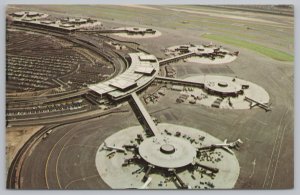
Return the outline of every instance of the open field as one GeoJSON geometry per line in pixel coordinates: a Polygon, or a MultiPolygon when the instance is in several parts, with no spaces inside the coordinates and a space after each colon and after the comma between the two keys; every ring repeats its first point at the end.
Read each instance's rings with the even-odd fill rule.
{"type": "Polygon", "coordinates": [[[210,34],[206,34],[201,37],[205,38],[223,43],[232,45],[252,50],[259,53],[272,58],[276,60],[285,61],[292,61],[294,60],[294,56],[289,54],[288,53],[277,50],[263,46],[264,45],[257,44],[242,40],[231,37],[224,36],[220,35],[210,34]]]}
{"type": "MultiPolygon", "coordinates": [[[[80,12],[85,9],[90,11],[83,15],[98,18],[109,23],[123,23],[125,26],[134,24],[151,26],[152,27],[160,27],[168,29],[174,29],[177,31],[182,31],[186,29],[191,32],[202,31],[208,31],[212,33],[216,33],[220,30],[229,30],[223,33],[224,36],[233,35],[230,33],[241,33],[239,38],[248,40],[247,36],[254,36],[251,41],[256,41],[264,45],[284,51],[287,47],[286,46],[291,44],[291,49],[293,48],[293,17],[247,12],[227,10],[225,13],[229,12],[230,16],[234,18],[225,18],[206,15],[194,13],[174,11],[170,9],[180,9],[196,11],[201,11],[207,13],[224,13],[224,8],[216,8],[196,6],[182,6],[184,5],[172,6],[165,5],[163,6],[159,6],[159,9],[138,9],[131,7],[104,5],[99,6],[95,5],[77,5],[72,7],[65,5],[49,5],[45,6],[31,6],[30,9],[38,11],[44,10],[56,14],[64,15],[69,14],[80,17],[84,13],[80,12]],[[276,22],[276,24],[259,22],[246,20],[239,20],[233,17],[241,17],[259,19],[276,22]],[[270,36],[275,37],[270,40],[270,36]],[[189,23],[181,23],[186,21],[189,23]]],[[[25,5],[25,9],[29,9],[29,7],[25,5]]],[[[286,52],[288,53],[292,52],[292,50],[286,52]]],[[[20,10],[24,8],[16,8],[20,10]]],[[[157,8],[157,6],[152,7],[157,8]]]]}

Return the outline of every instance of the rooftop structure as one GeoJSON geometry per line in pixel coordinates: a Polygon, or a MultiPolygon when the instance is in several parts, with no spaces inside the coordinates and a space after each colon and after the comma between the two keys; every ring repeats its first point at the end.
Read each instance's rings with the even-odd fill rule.
{"type": "Polygon", "coordinates": [[[126,27],[125,30],[129,33],[133,33],[142,34],[146,33],[153,34],[157,31],[152,29],[147,28],[135,27],[126,27]]]}
{"type": "Polygon", "coordinates": [[[68,28],[75,27],[74,25],[70,24],[59,24],[60,27],[68,28]]]}
{"type": "Polygon", "coordinates": [[[42,20],[42,18],[44,18],[48,16],[49,15],[37,12],[17,12],[10,14],[13,16],[13,20],[14,24],[33,27],[38,28],[44,28],[48,30],[60,30],[66,32],[72,32],[79,29],[84,28],[92,28],[97,26],[102,25],[99,21],[88,18],[87,19],[83,18],[70,18],[53,21],[49,20],[42,20]]]}
{"type": "Polygon", "coordinates": [[[12,16],[17,17],[22,17],[26,14],[23,10],[22,12],[15,12],[11,14],[12,16]]]}
{"type": "Polygon", "coordinates": [[[124,91],[130,88],[137,86],[136,82],[130,80],[120,79],[116,79],[110,83],[110,87],[111,86],[115,87],[122,91],[124,91]]]}
{"type": "Polygon", "coordinates": [[[43,13],[32,11],[18,11],[20,12],[15,12],[10,14],[11,16],[19,18],[21,17],[24,18],[44,18],[48,16],[48,15],[43,13]]]}
{"type": "Polygon", "coordinates": [[[156,61],[156,57],[153,55],[141,55],[140,57],[139,55],[139,60],[142,61],[146,61],[155,62],[156,61]]]}
{"type": "Polygon", "coordinates": [[[220,47],[211,44],[205,45],[201,45],[187,44],[185,45],[179,45],[170,47],[165,49],[165,54],[168,56],[172,56],[172,57],[165,59],[161,60],[160,63],[162,65],[167,64],[170,62],[175,62],[181,60],[185,60],[189,62],[208,64],[217,64],[228,63],[234,61],[237,57],[239,53],[238,51],[236,52],[230,52],[220,47]]]}
{"type": "Polygon", "coordinates": [[[205,89],[208,93],[217,94],[221,96],[238,96],[239,93],[242,93],[242,85],[230,80],[225,80],[221,78],[209,78],[209,79],[204,81],[204,87],[205,89]]]}
{"type": "Polygon", "coordinates": [[[154,79],[157,74],[159,70],[159,65],[157,60],[155,56],[142,53],[129,53],[132,62],[129,68],[122,74],[108,81],[99,83],[98,84],[90,85],[89,88],[101,95],[108,95],[114,99],[119,99],[123,97],[127,96],[132,92],[144,87],[148,84],[154,79]],[[143,59],[143,61],[140,60],[143,59]]]}
{"type": "Polygon", "coordinates": [[[144,160],[153,165],[158,167],[167,168],[178,168],[186,166],[192,163],[196,156],[196,149],[188,141],[175,137],[167,136],[162,137],[152,137],[144,140],[139,148],[139,153],[144,160]]]}
{"type": "Polygon", "coordinates": [[[35,17],[41,15],[42,15],[42,13],[34,12],[28,12],[27,15],[27,17],[35,17]]]}
{"type": "Polygon", "coordinates": [[[66,18],[68,19],[63,19],[62,21],[73,24],[83,24],[88,22],[88,20],[84,18],[66,18]]]}
{"type": "Polygon", "coordinates": [[[239,163],[234,153],[230,153],[231,149],[227,150],[223,149],[222,146],[213,148],[218,144],[222,144],[222,142],[214,137],[198,129],[163,123],[157,124],[158,134],[148,138],[141,127],[137,126],[128,128],[117,132],[106,139],[104,143],[100,146],[96,155],[96,167],[101,177],[110,187],[118,189],[131,187],[132,188],[138,188],[146,183],[151,177],[151,183],[148,187],[151,189],[173,189],[180,188],[184,189],[188,188],[192,189],[203,188],[209,184],[209,188],[233,188],[239,176],[239,163]]]}
{"type": "Polygon", "coordinates": [[[149,75],[154,74],[152,73],[156,70],[152,67],[144,66],[140,66],[142,67],[137,67],[135,70],[136,73],[140,73],[149,75]]]}
{"type": "Polygon", "coordinates": [[[87,29],[85,30],[90,29],[97,28],[102,26],[102,24],[101,22],[94,19],[88,18],[68,18],[64,19],[61,19],[60,22],[64,24],[70,24],[75,26],[81,29],[87,29]]]}
{"type": "Polygon", "coordinates": [[[55,21],[48,20],[44,20],[40,22],[43,24],[47,24],[47,25],[51,24],[55,24],[55,21]]]}
{"type": "Polygon", "coordinates": [[[63,24],[58,21],[52,21],[48,20],[42,21],[29,18],[23,18],[21,19],[14,19],[14,24],[18,25],[27,26],[35,28],[42,28],[50,30],[60,30],[62,31],[71,32],[79,28],[71,24],[63,24]]]}
{"type": "Polygon", "coordinates": [[[148,38],[157,37],[161,35],[161,32],[158,31],[153,29],[140,27],[122,27],[114,29],[113,29],[107,32],[114,33],[119,36],[129,38],[148,38]]]}
{"type": "Polygon", "coordinates": [[[107,41],[106,43],[111,46],[117,50],[125,50],[127,48],[126,45],[121,44],[117,42],[111,41],[107,41]]]}

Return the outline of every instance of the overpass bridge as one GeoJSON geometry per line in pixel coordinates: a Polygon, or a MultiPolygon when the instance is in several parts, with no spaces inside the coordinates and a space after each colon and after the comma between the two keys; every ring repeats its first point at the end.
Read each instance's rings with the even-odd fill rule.
{"type": "Polygon", "coordinates": [[[155,78],[157,81],[169,83],[181,85],[184,85],[196,87],[204,88],[204,83],[202,82],[189,81],[175,78],[168,77],[164,77],[156,76],[155,78]]]}
{"type": "Polygon", "coordinates": [[[121,29],[108,29],[92,30],[85,30],[81,29],[77,31],[80,32],[91,32],[95,33],[93,32],[98,33],[125,33],[129,31],[124,29],[119,30],[121,29]]]}
{"type": "Polygon", "coordinates": [[[153,34],[157,31],[152,30],[152,28],[149,32],[147,29],[143,28],[133,29],[135,28],[125,28],[123,29],[108,29],[92,30],[78,30],[76,31],[83,32],[90,32],[105,33],[109,33],[107,34],[114,33],[120,33],[137,34],[142,34],[140,35],[149,34],[153,34]]]}
{"type": "Polygon", "coordinates": [[[160,66],[165,65],[170,63],[179,61],[179,60],[188,58],[196,55],[196,53],[194,52],[190,52],[188,53],[182,54],[180,55],[165,59],[159,61],[159,64],[160,66]]]}
{"type": "Polygon", "coordinates": [[[143,104],[140,100],[135,91],[132,94],[131,92],[129,103],[137,118],[143,127],[146,132],[147,135],[152,136],[159,136],[159,131],[157,127],[153,121],[150,115],[145,108],[143,104]]]}

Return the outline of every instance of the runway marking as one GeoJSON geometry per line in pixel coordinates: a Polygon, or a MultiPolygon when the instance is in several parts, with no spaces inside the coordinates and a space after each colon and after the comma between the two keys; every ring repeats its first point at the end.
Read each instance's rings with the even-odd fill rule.
{"type": "Polygon", "coordinates": [[[160,112],[170,109],[172,107],[165,107],[167,108],[163,108],[152,112],[149,112],[150,115],[160,112]]]}
{"type": "Polygon", "coordinates": [[[75,182],[83,180],[84,182],[87,178],[88,179],[99,176],[100,178],[99,174],[95,175],[94,175],[81,178],[70,181],[64,188],[65,189],[67,189],[69,185],[70,185],[75,182]]]}
{"type": "Polygon", "coordinates": [[[277,160],[276,161],[274,174],[271,182],[271,186],[269,187],[272,187],[273,183],[276,173],[278,163],[281,151],[281,149],[283,141],[284,136],[287,126],[288,125],[286,125],[283,131],[283,133],[280,145],[279,150],[277,157],[277,160]]]}
{"type": "Polygon", "coordinates": [[[249,177],[250,178],[252,178],[253,174],[254,175],[256,164],[256,159],[254,159],[252,163],[253,167],[252,171],[249,177]]]}
{"type": "Polygon", "coordinates": [[[254,120],[266,126],[268,125],[268,124],[264,122],[259,120],[254,120]]]}
{"type": "MultiPolygon", "coordinates": [[[[263,185],[263,189],[264,188],[270,189],[272,186],[273,181],[270,179],[274,178],[275,173],[276,170],[273,164],[278,162],[278,158],[273,158],[273,156],[276,152],[276,150],[279,150],[277,154],[280,152],[281,147],[280,143],[282,143],[284,132],[286,128],[282,128],[281,128],[283,120],[286,116],[289,110],[288,108],[285,113],[282,116],[280,120],[274,145],[273,144],[273,149],[271,155],[269,163],[265,177],[263,185]],[[272,165],[273,172],[271,171],[270,170],[270,169],[272,165]],[[279,149],[278,147],[279,145],[279,149]]],[[[285,127],[287,125],[283,126],[285,127]]]]}
{"type": "Polygon", "coordinates": [[[77,132],[73,134],[67,139],[59,152],[56,162],[55,167],[56,176],[57,180],[58,183],[60,188],[62,188],[59,177],[58,170],[58,164],[62,151],[63,151],[67,148],[71,146],[76,146],[74,145],[81,146],[85,146],[95,148],[99,149],[97,148],[100,146],[81,145],[83,144],[75,144],[67,146],[66,145],[72,138],[76,136],[76,134],[81,133],[79,132],[81,131],[77,132]]]}
{"type": "MultiPolygon", "coordinates": [[[[66,136],[74,130],[76,129],[74,128],[72,128],[68,131],[55,143],[50,152],[47,159],[45,169],[45,177],[47,189],[49,189],[48,176],[48,164],[51,156],[58,143],[66,136]]],[[[76,126],[77,128],[83,126],[83,124],[79,124],[81,125],[76,126]]]]}
{"type": "Polygon", "coordinates": [[[98,144],[98,146],[90,145],[74,144],[70,144],[72,145],[64,146],[64,149],[66,149],[70,147],[77,146],[82,147],[86,147],[97,148],[98,150],[99,146],[98,144]]]}
{"type": "MultiPolygon", "coordinates": [[[[48,171],[48,164],[51,156],[58,143],[67,135],[72,131],[75,129],[71,129],[61,137],[55,144],[52,148],[49,154],[46,162],[45,171],[45,177],[47,189],[49,189],[48,176],[47,169],[48,171]]],[[[61,189],[61,186],[60,187],[61,189]]]]}
{"type": "Polygon", "coordinates": [[[60,158],[60,156],[61,154],[64,149],[65,146],[70,140],[72,138],[76,135],[74,133],[72,136],[67,139],[59,152],[59,153],[56,160],[55,168],[55,172],[57,181],[60,188],[62,188],[59,178],[58,173],[58,168],[57,164],[58,166],[58,162],[60,158]]]}

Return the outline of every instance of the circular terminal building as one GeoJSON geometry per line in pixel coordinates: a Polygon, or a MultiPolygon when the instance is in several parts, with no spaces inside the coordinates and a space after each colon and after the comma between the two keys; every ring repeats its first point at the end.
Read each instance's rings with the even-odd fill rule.
{"type": "Polygon", "coordinates": [[[97,169],[101,177],[106,184],[115,189],[131,188],[146,189],[144,188],[157,189],[166,189],[187,188],[192,189],[225,188],[233,188],[239,176],[239,164],[235,155],[230,149],[226,151],[215,144],[222,144],[222,141],[202,131],[188,127],[163,123],[158,125],[159,133],[152,137],[148,137],[141,126],[130,127],[120,131],[108,137],[105,141],[99,148],[97,152],[95,161],[97,169]]]}
{"type": "Polygon", "coordinates": [[[32,11],[18,11],[20,12],[16,12],[9,14],[12,16],[16,19],[25,18],[40,19],[47,17],[48,15],[43,13],[32,11]]]}
{"type": "Polygon", "coordinates": [[[11,14],[13,17],[22,17],[26,15],[26,12],[25,11],[21,11],[19,12],[15,12],[11,14]]]}
{"type": "Polygon", "coordinates": [[[36,12],[28,12],[27,15],[27,17],[36,17],[42,15],[40,13],[36,12]]]}
{"type": "Polygon", "coordinates": [[[88,20],[84,18],[68,18],[61,21],[66,22],[68,23],[77,25],[84,24],[88,22],[88,20]]]}
{"type": "MultiPolygon", "coordinates": [[[[200,75],[187,78],[184,80],[196,84],[201,87],[187,87],[181,86],[180,91],[180,95],[175,102],[184,102],[194,104],[198,104],[216,108],[235,109],[250,109],[254,107],[258,107],[262,108],[267,111],[270,111],[269,103],[270,99],[268,92],[260,86],[254,83],[240,79],[240,78],[224,76],[206,75],[200,75]]],[[[180,86],[178,85],[174,85],[174,89],[180,86]]]]}
{"type": "Polygon", "coordinates": [[[151,28],[135,27],[120,27],[122,28],[117,28],[112,30],[115,35],[126,38],[152,38],[156,37],[161,36],[161,32],[157,30],[151,28]]]}
{"type": "Polygon", "coordinates": [[[147,162],[157,167],[164,168],[179,168],[184,167],[192,163],[196,156],[196,149],[186,140],[175,137],[167,136],[160,137],[154,137],[148,138],[143,141],[139,147],[139,153],[142,158],[147,162]]]}
{"type": "Polygon", "coordinates": [[[236,97],[241,94],[243,94],[243,89],[242,91],[243,86],[240,84],[232,80],[220,77],[208,77],[208,78],[204,80],[204,89],[208,94],[213,95],[217,95],[223,97],[236,97]]]}
{"type": "Polygon", "coordinates": [[[189,44],[187,45],[179,45],[170,47],[165,49],[165,55],[177,57],[178,56],[186,56],[185,61],[190,62],[205,64],[220,64],[229,63],[233,61],[237,58],[239,52],[234,52],[232,53],[220,47],[215,46],[211,44],[207,45],[199,45],[189,44]]]}

